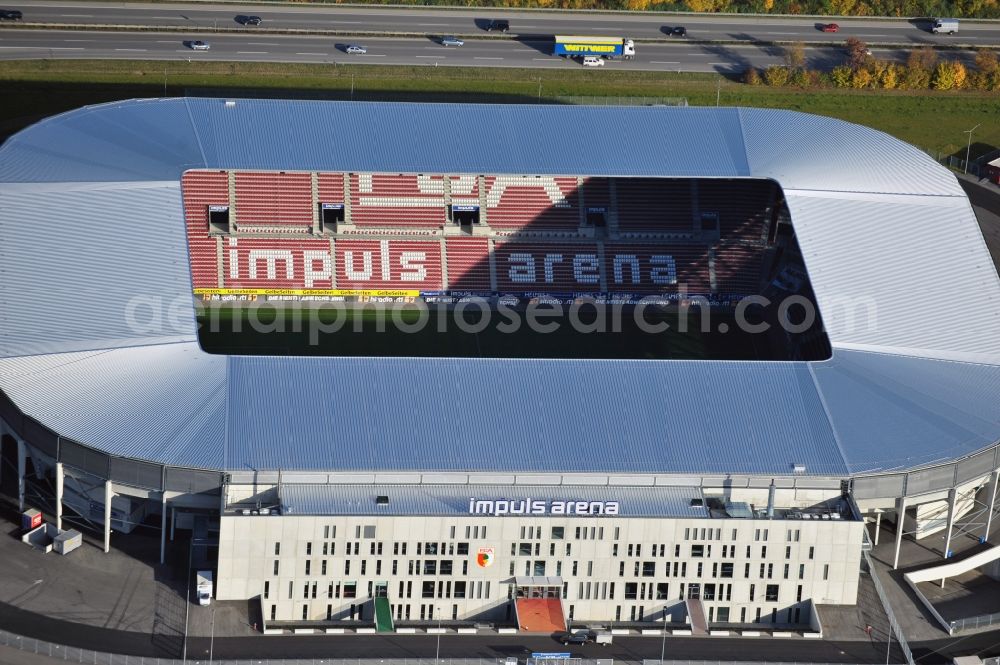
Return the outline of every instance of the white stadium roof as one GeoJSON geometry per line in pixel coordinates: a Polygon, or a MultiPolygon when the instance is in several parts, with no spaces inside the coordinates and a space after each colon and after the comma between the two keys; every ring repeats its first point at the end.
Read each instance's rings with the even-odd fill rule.
{"type": "Polygon", "coordinates": [[[395,104],[203,99],[134,100],[81,109],[40,122],[9,139],[0,150],[0,388],[19,409],[63,436],[114,455],[205,469],[238,469],[791,474],[792,464],[806,464],[806,473],[839,476],[914,467],[968,455],[1000,441],[1000,284],[971,207],[953,175],[919,150],[877,131],[836,120],[786,111],[749,109],[395,104]],[[783,190],[834,353],[822,362],[246,357],[205,354],[197,343],[180,184],[181,173],[193,168],[614,176],[772,178],[783,190]],[[448,397],[453,394],[489,396],[459,411],[448,397]],[[158,305],[164,316],[151,322],[141,314],[158,305]]]}

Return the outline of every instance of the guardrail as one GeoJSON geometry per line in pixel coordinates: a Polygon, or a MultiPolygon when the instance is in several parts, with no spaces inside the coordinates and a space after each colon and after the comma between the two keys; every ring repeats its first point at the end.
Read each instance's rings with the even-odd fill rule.
{"type": "Polygon", "coordinates": [[[961,619],[949,622],[950,633],[953,634],[967,630],[971,630],[994,625],[1000,625],[1000,612],[987,615],[983,615],[961,619]]]}
{"type": "MultiPolygon", "coordinates": [[[[908,665],[915,665],[915,661],[901,628],[893,612],[887,596],[877,574],[868,550],[862,547],[862,554],[874,586],[888,618],[891,632],[896,638],[905,657],[908,665]]],[[[863,529],[863,537],[865,542],[870,544],[867,529],[863,529]]],[[[887,653],[887,662],[890,660],[887,653]]]]}

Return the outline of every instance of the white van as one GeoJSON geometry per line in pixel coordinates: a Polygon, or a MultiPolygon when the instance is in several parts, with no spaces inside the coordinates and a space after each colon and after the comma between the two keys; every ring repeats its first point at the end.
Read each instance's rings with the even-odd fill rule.
{"type": "Polygon", "coordinates": [[[596,56],[584,56],[582,61],[582,65],[591,67],[602,66],[605,64],[603,58],[596,56]]]}
{"type": "Polygon", "coordinates": [[[951,35],[957,33],[959,28],[959,21],[956,19],[944,18],[940,18],[935,20],[931,31],[935,34],[945,33],[951,35]]]}

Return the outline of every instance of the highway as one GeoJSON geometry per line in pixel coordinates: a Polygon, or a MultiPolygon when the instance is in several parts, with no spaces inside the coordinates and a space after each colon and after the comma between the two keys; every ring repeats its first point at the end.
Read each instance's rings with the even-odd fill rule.
{"type": "Polygon", "coordinates": [[[810,18],[703,16],[651,14],[615,14],[499,11],[491,9],[397,9],[324,6],[176,4],[73,2],[45,0],[4,0],[3,7],[23,10],[25,24],[147,26],[198,31],[235,30],[252,34],[280,31],[332,31],[343,34],[398,33],[425,34],[486,35],[485,28],[491,18],[508,18],[512,36],[567,34],[621,35],[637,39],[665,39],[664,26],[684,25],[691,40],[751,42],[758,41],[803,41],[838,44],[851,35],[871,43],[911,47],[924,44],[985,46],[1000,45],[1000,21],[978,22],[963,21],[959,35],[931,35],[928,20],[836,19],[842,29],[836,35],[819,31],[820,21],[810,18]],[[241,26],[236,17],[247,14],[259,15],[264,21],[260,27],[241,26]]]}
{"type": "MultiPolygon", "coordinates": [[[[551,41],[535,40],[469,40],[461,47],[445,47],[428,38],[347,38],[274,34],[237,34],[69,31],[45,30],[0,30],[0,59],[118,59],[208,61],[235,61],[402,65],[520,67],[550,69],[581,68],[578,62],[550,55],[551,41]],[[210,51],[194,51],[185,43],[196,38],[211,42],[210,51]],[[362,43],[369,51],[363,55],[349,55],[343,49],[349,43],[362,43]]],[[[737,73],[751,66],[762,67],[783,62],[779,47],[749,44],[711,44],[676,41],[663,43],[644,43],[637,45],[636,59],[611,61],[593,73],[596,77],[606,71],[623,70],[737,73]]],[[[846,57],[841,48],[806,49],[807,64],[812,68],[825,70],[844,62],[846,57]]],[[[904,49],[873,49],[875,56],[904,61],[908,52],[904,49]]],[[[963,53],[963,60],[971,60],[971,54],[963,53]]]]}

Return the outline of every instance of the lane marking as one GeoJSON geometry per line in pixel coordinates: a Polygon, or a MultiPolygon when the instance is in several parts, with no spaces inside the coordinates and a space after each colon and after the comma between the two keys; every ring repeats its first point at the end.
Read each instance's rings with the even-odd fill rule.
{"type": "Polygon", "coordinates": [[[237,54],[250,54],[254,55],[261,54],[268,54],[268,52],[250,51],[237,51],[237,54]]]}
{"type": "Polygon", "coordinates": [[[419,25],[417,26],[430,27],[446,27],[450,25],[451,24],[429,23],[421,23],[416,25],[419,25]]]}
{"type": "Polygon", "coordinates": [[[677,65],[675,64],[680,64],[680,62],[666,61],[651,61],[651,64],[672,64],[677,65]]]}
{"type": "Polygon", "coordinates": [[[501,57],[474,57],[475,60],[503,60],[503,58],[501,57]]]}
{"type": "Polygon", "coordinates": [[[49,50],[72,50],[77,51],[82,50],[86,50],[85,48],[81,47],[49,47],[49,50]]]}
{"type": "Polygon", "coordinates": [[[311,56],[326,56],[329,54],[325,53],[303,52],[297,52],[296,55],[311,56]]]}
{"type": "MultiPolygon", "coordinates": [[[[386,54],[358,54],[362,57],[368,57],[366,58],[375,57],[387,57],[386,54]]],[[[424,57],[422,56],[416,56],[419,57],[424,57]]]]}
{"type": "Polygon", "coordinates": [[[62,41],[69,43],[72,42],[95,42],[99,40],[85,39],[66,39],[62,41]]]}
{"type": "MultiPolygon", "coordinates": [[[[420,55],[416,55],[415,58],[422,58],[439,59],[443,59],[446,57],[444,56],[434,56],[420,55]]],[[[38,47],[41,48],[43,47],[38,47]]]]}
{"type": "Polygon", "coordinates": [[[86,14],[63,14],[60,16],[64,17],[83,18],[92,18],[93,16],[94,15],[86,14]]]}
{"type": "Polygon", "coordinates": [[[116,48],[113,50],[117,51],[128,52],[146,52],[147,50],[148,49],[126,48],[116,48]]]}

